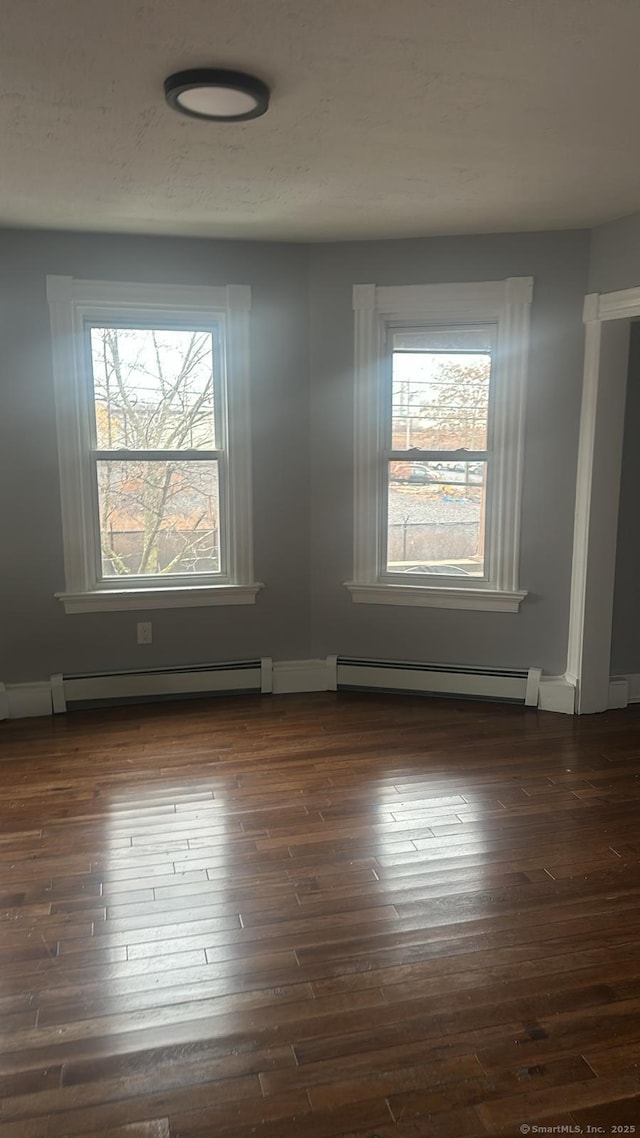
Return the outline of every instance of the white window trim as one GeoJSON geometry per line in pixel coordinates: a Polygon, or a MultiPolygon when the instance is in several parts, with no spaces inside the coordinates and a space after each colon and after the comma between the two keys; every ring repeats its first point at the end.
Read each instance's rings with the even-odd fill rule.
{"type": "Polygon", "coordinates": [[[355,314],[355,397],[354,580],[345,583],[354,602],[510,612],[516,612],[527,594],[518,584],[524,437],[524,414],[529,345],[529,327],[533,277],[516,277],[498,281],[456,284],[382,287],[371,284],[353,286],[353,306],[355,314]],[[384,444],[383,429],[387,372],[386,348],[388,328],[405,323],[491,323],[497,326],[497,341],[492,378],[493,417],[490,486],[487,502],[487,548],[489,552],[489,577],[482,582],[470,577],[468,586],[453,578],[444,585],[408,584],[389,581],[384,561],[383,508],[379,463],[384,444]]]}
{"type": "Polygon", "coordinates": [[[212,286],[181,286],[77,280],[70,277],[47,276],[47,297],[50,307],[59,458],[66,591],[56,594],[70,613],[133,609],[151,609],[226,604],[252,604],[261,585],[253,580],[249,342],[250,287],[242,285],[212,286]],[[227,573],[219,580],[195,578],[193,584],[180,577],[167,585],[135,579],[129,584],[97,581],[91,553],[95,522],[88,457],[88,422],[89,406],[84,357],[84,320],[106,320],[125,314],[147,319],[165,315],[197,321],[221,320],[224,324],[227,383],[228,485],[226,508],[228,513],[227,573]]]}

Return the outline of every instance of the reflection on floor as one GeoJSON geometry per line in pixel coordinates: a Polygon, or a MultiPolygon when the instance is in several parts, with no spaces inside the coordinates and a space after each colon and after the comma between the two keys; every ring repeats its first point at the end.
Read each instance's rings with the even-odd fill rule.
{"type": "Polygon", "coordinates": [[[0,731],[0,1138],[214,1138],[455,1138],[518,1133],[526,1126],[640,1126],[640,824],[640,708],[577,720],[513,707],[400,697],[330,693],[310,696],[246,697],[104,711],[4,724],[0,731]]]}

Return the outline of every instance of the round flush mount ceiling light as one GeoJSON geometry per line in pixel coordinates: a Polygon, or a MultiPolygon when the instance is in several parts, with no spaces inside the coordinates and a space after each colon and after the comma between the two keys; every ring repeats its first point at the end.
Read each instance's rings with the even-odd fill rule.
{"type": "Polygon", "coordinates": [[[268,87],[263,81],[242,72],[222,69],[196,69],[175,73],[165,80],[164,87],[167,103],[176,110],[190,117],[214,121],[238,122],[256,118],[264,114],[268,108],[270,92],[268,87]]]}

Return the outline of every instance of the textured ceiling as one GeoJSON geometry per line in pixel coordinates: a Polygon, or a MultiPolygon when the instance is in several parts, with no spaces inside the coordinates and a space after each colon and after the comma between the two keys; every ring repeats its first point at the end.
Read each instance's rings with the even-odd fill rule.
{"type": "Polygon", "coordinates": [[[640,209],[640,148],[637,143],[637,59],[640,40],[640,0],[334,0],[0,0],[0,225],[273,239],[324,240],[587,226],[640,209]],[[273,85],[271,109],[264,118],[242,124],[211,124],[180,117],[163,103],[162,80],[172,71],[209,64],[252,70],[273,85]]]}

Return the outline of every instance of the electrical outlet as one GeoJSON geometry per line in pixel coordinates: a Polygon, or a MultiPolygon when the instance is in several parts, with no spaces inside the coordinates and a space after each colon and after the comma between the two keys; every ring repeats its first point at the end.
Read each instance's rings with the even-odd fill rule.
{"type": "Polygon", "coordinates": [[[152,644],[152,622],[137,622],[137,642],[139,645],[152,644]]]}

